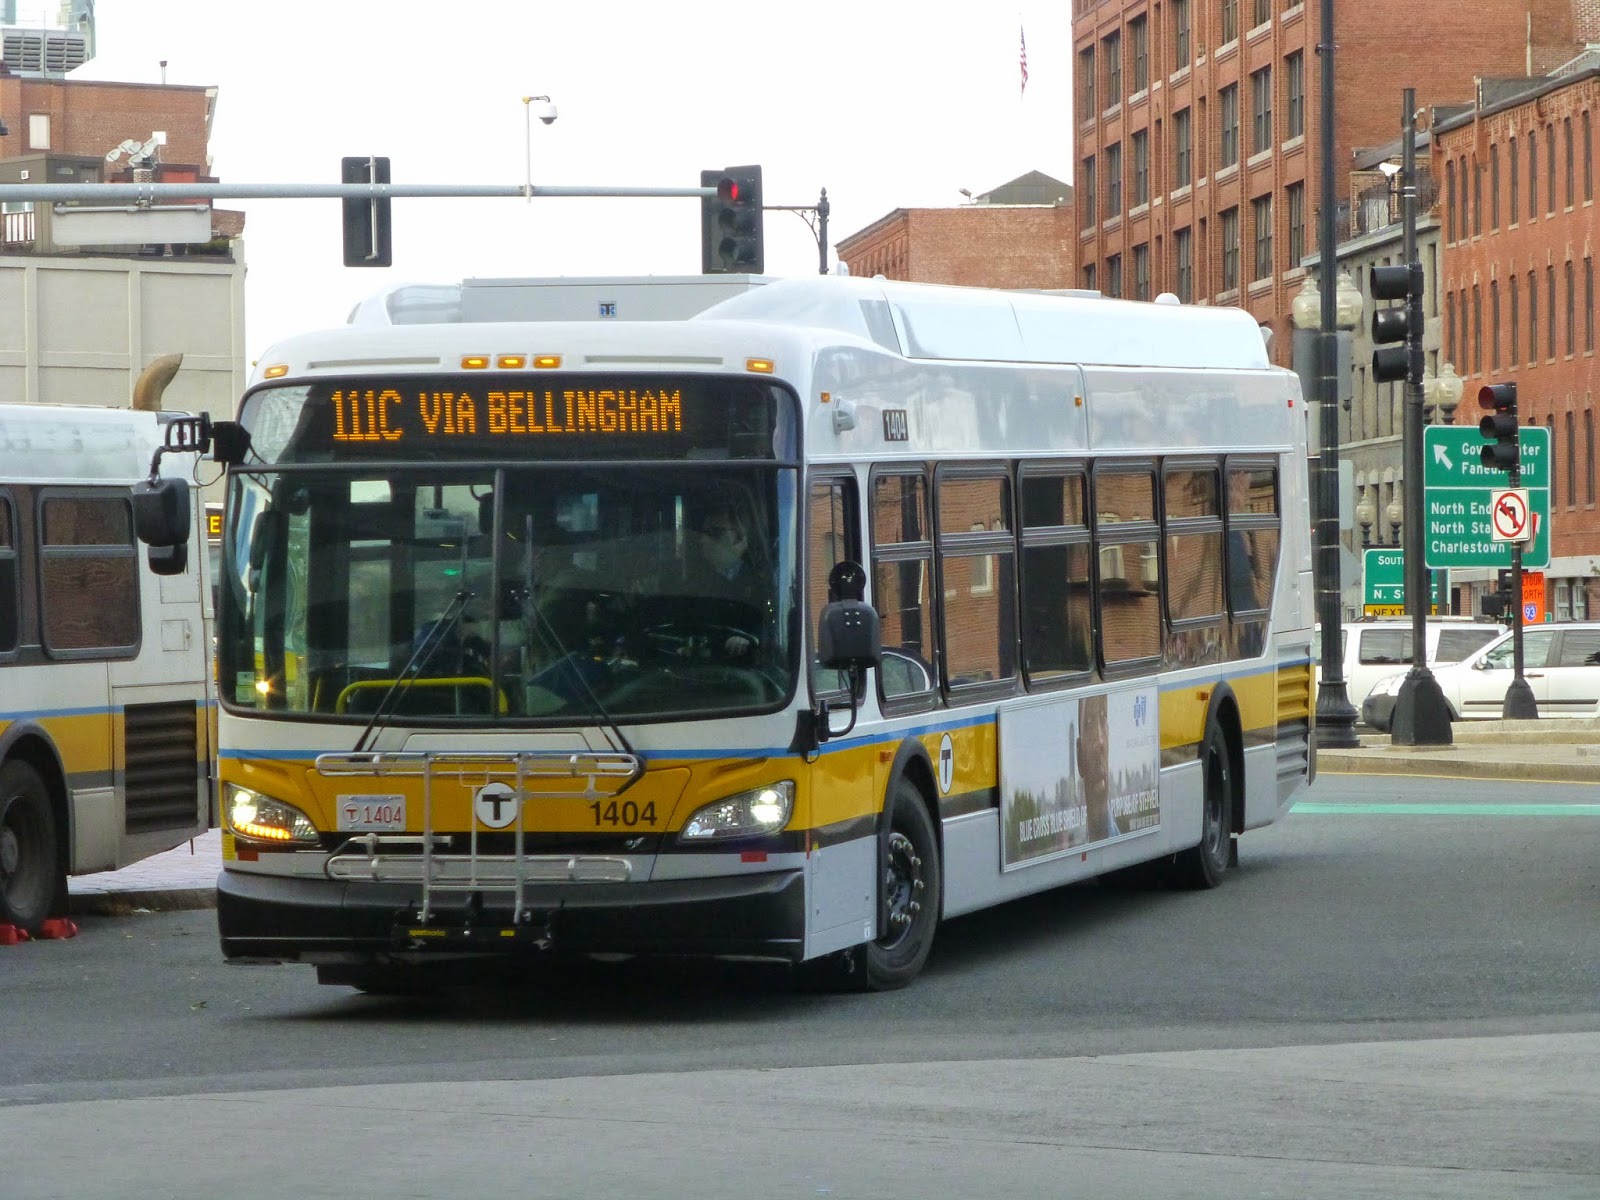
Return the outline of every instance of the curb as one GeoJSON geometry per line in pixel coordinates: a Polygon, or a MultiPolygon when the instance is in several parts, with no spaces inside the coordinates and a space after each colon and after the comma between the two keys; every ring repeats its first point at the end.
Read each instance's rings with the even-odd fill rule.
{"type": "Polygon", "coordinates": [[[85,915],[120,917],[141,911],[154,912],[188,911],[214,909],[217,903],[216,887],[201,888],[175,888],[102,892],[71,893],[68,897],[67,913],[73,917],[85,915]]]}
{"type": "Polygon", "coordinates": [[[1552,762],[1491,760],[1480,757],[1458,757],[1460,751],[1449,746],[1419,753],[1408,749],[1404,754],[1381,749],[1362,752],[1319,750],[1317,756],[1318,773],[1362,775],[1425,775],[1477,779],[1507,779],[1553,782],[1600,783],[1600,763],[1552,762]]]}

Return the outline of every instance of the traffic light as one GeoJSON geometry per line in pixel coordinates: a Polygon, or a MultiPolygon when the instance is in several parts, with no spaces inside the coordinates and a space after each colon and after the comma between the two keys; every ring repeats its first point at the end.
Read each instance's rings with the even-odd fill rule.
{"type": "Polygon", "coordinates": [[[1481,462],[1485,468],[1515,472],[1519,466],[1519,430],[1517,410],[1517,385],[1513,382],[1486,385],[1479,389],[1478,405],[1490,414],[1481,418],[1479,429],[1483,437],[1493,441],[1481,449],[1481,462]]]}
{"type": "MultiPolygon", "coordinates": [[[[393,265],[389,198],[347,198],[342,199],[343,235],[343,260],[346,267],[388,267],[393,265]]],[[[341,179],[343,183],[389,184],[390,180],[390,159],[386,157],[359,156],[341,158],[341,179]]]]}
{"type": "Polygon", "coordinates": [[[716,187],[717,195],[702,197],[702,274],[740,273],[761,274],[764,267],[761,166],[748,165],[701,172],[701,187],[716,187]]]}
{"type": "Polygon", "coordinates": [[[1500,620],[1507,620],[1516,613],[1516,605],[1513,599],[1513,571],[1502,568],[1498,573],[1496,590],[1483,596],[1480,603],[1482,615],[1500,620]]]}
{"type": "Polygon", "coordinates": [[[1374,309],[1372,321],[1372,337],[1375,347],[1372,360],[1374,382],[1390,382],[1407,379],[1410,357],[1410,346],[1413,339],[1420,343],[1422,332],[1420,317],[1414,310],[1420,309],[1422,274],[1420,264],[1406,265],[1372,266],[1370,273],[1371,292],[1375,300],[1403,300],[1407,303],[1393,307],[1374,309]],[[1414,306],[1410,303],[1414,296],[1420,302],[1414,306]]]}

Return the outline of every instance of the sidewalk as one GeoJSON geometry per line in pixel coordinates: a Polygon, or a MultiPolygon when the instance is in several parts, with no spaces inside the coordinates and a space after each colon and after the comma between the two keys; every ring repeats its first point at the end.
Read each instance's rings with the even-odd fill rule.
{"type": "Polygon", "coordinates": [[[215,881],[221,869],[221,830],[213,829],[190,842],[117,871],[80,876],[69,879],[69,915],[124,915],[138,910],[167,911],[215,908],[215,881]]]}
{"type": "MultiPolygon", "coordinates": [[[[1548,719],[1540,721],[1471,721],[1453,725],[1453,744],[1445,747],[1393,747],[1386,736],[1362,732],[1360,749],[1318,751],[1318,772],[1330,774],[1414,775],[1600,784],[1600,719],[1548,719]]],[[[69,881],[70,915],[123,915],[138,910],[169,911],[215,907],[215,880],[221,869],[221,833],[214,829],[191,842],[118,871],[77,877],[69,881]]]]}

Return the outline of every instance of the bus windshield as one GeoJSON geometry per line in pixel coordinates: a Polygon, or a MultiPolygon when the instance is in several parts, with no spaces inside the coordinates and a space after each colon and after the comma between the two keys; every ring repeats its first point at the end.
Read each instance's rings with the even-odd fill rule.
{"type": "MultiPolygon", "coordinates": [[[[469,447],[477,464],[430,452],[429,461],[375,467],[371,453],[314,456],[291,435],[267,450],[293,466],[236,472],[232,480],[223,550],[220,654],[223,703],[245,710],[364,723],[380,712],[403,722],[466,722],[474,725],[632,721],[775,709],[789,700],[797,672],[795,471],[777,460],[774,415],[788,408],[766,404],[764,454],[689,461],[482,463],[483,445],[469,447]]],[[[301,387],[292,398],[298,428],[316,424],[303,414],[320,400],[301,387]]]]}

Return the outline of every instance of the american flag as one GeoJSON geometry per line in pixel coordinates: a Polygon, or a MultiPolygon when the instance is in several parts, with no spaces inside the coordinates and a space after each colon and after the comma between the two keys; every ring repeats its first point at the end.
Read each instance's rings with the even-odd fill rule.
{"type": "Polygon", "coordinates": [[[1019,27],[1020,45],[1020,57],[1019,61],[1020,69],[1021,94],[1025,94],[1026,87],[1028,80],[1028,69],[1025,36],[1025,31],[1019,27]]]}

